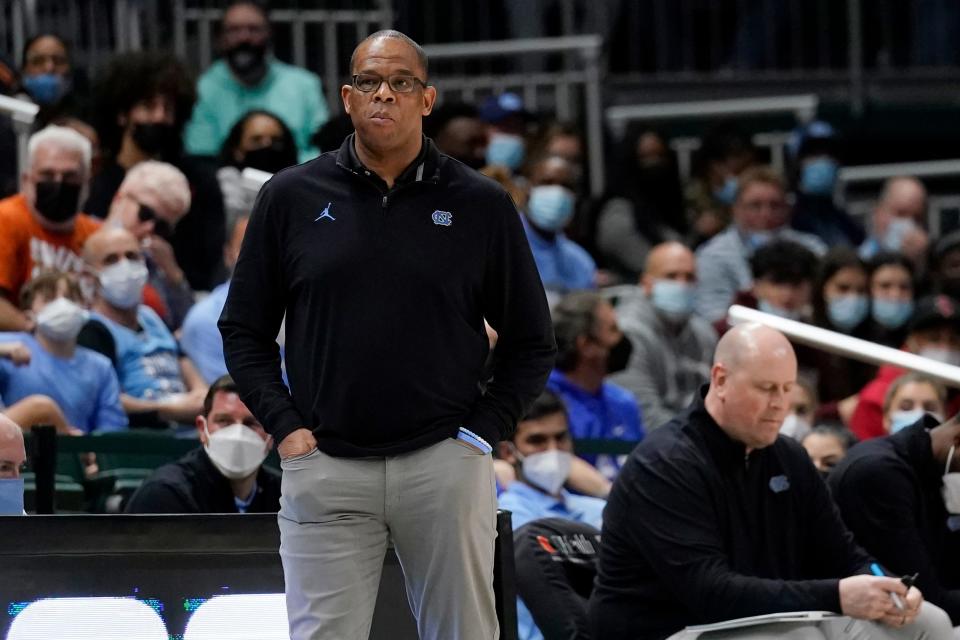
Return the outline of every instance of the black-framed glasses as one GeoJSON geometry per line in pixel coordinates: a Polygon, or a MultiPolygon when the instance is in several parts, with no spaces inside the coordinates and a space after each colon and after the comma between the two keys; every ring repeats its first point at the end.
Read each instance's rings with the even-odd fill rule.
{"type": "Polygon", "coordinates": [[[352,83],[355,88],[361,92],[368,93],[376,92],[385,80],[392,91],[396,93],[409,93],[413,91],[418,84],[425,88],[428,86],[424,81],[412,75],[400,74],[392,75],[386,78],[375,74],[356,74],[352,76],[352,83]]]}

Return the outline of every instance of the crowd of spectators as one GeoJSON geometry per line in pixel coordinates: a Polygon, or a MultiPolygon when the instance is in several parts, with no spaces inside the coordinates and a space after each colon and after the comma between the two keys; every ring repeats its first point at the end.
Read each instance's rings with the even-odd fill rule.
{"type": "MultiPolygon", "coordinates": [[[[112,60],[92,81],[72,63],[69,45],[54,33],[28,39],[12,94],[41,106],[25,166],[0,182],[6,197],[0,201],[0,398],[4,424],[54,424],[62,434],[86,434],[157,427],[197,438],[204,450],[157,471],[128,504],[129,511],[276,511],[278,480],[261,466],[272,443],[236,394],[227,373],[217,324],[255,195],[240,176],[246,167],[270,173],[337,149],[346,135],[339,105],[326,105],[320,77],[271,56],[269,15],[250,0],[230,3],[220,26],[220,59],[196,79],[185,63],[161,52],[129,53],[112,60]]],[[[627,456],[576,452],[577,439],[640,443],[705,394],[718,340],[730,330],[726,313],[733,303],[960,366],[960,231],[937,239],[928,225],[926,188],[913,176],[888,179],[868,220],[857,220],[832,200],[842,156],[838,131],[821,121],[797,130],[786,176],[770,168],[736,127],[723,122],[704,138],[690,181],[682,181],[666,136],[646,127],[629,134],[608,193],[599,199],[588,193],[584,138],[576,126],[529,112],[518,95],[502,93],[475,104],[441,104],[425,121],[425,132],[443,152],[500,183],[513,198],[552,309],[558,356],[548,387],[510,441],[498,447],[497,475],[502,504],[515,512],[515,527],[548,515],[601,526],[600,512],[627,456]]],[[[936,381],[887,364],[879,367],[796,344],[799,377],[792,387],[780,434],[801,444],[814,466],[854,513],[848,524],[868,551],[897,567],[876,527],[889,505],[860,500],[872,492],[877,473],[895,475],[897,464],[941,468],[920,473],[920,493],[954,463],[948,432],[933,428],[957,411],[959,395],[936,381]],[[931,455],[916,424],[936,432],[931,455]],[[892,444],[855,443],[876,438],[892,444]]],[[[905,534],[898,548],[936,545],[931,554],[958,547],[956,513],[951,510],[949,532],[930,524],[919,542],[905,534]]],[[[960,625],[960,576],[947,572],[927,593],[960,625]]],[[[521,607],[525,638],[539,637],[528,611],[521,607]]],[[[904,514],[917,505],[897,504],[904,514]]]]}

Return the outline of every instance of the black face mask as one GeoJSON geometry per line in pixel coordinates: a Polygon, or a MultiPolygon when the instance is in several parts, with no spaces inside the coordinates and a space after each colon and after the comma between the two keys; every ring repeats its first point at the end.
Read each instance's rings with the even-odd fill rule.
{"type": "Polygon", "coordinates": [[[296,151],[276,146],[268,146],[246,152],[242,164],[244,167],[248,167],[271,173],[275,173],[281,170],[297,163],[297,158],[296,151]]]}
{"type": "Polygon", "coordinates": [[[226,61],[232,72],[245,84],[253,84],[259,81],[266,73],[266,45],[257,45],[247,42],[243,42],[226,51],[225,56],[226,61]]]}
{"type": "Polygon", "coordinates": [[[135,123],[132,132],[132,138],[137,147],[147,155],[153,157],[171,157],[176,146],[176,138],[173,125],[165,123],[135,123]]]}
{"type": "Polygon", "coordinates": [[[610,349],[608,353],[607,364],[607,373],[612,374],[623,370],[627,367],[633,349],[632,344],[625,334],[619,342],[610,349]]]}
{"type": "Polygon", "coordinates": [[[42,216],[51,222],[57,223],[67,221],[76,215],[78,210],[81,185],[57,181],[42,181],[35,184],[36,199],[35,208],[42,216]]]}

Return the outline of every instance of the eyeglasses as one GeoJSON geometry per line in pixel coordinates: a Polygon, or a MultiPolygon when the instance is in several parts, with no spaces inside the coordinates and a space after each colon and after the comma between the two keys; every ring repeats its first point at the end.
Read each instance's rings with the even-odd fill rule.
{"type": "Polygon", "coordinates": [[[138,202],[139,207],[138,216],[138,220],[142,223],[153,221],[154,225],[153,231],[156,235],[166,240],[172,237],[173,233],[173,227],[165,220],[159,217],[155,211],[150,207],[138,202]]]}
{"type": "Polygon", "coordinates": [[[385,80],[392,91],[396,93],[411,93],[419,83],[424,88],[428,87],[426,83],[415,76],[402,74],[392,75],[385,79],[379,75],[371,74],[356,74],[352,76],[352,84],[358,90],[365,93],[371,93],[377,91],[385,80]]]}

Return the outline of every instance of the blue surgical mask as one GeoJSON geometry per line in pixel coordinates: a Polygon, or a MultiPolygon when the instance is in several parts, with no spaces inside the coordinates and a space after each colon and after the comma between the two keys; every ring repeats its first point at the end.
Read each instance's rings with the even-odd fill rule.
{"type": "Polygon", "coordinates": [[[575,197],[570,190],[558,185],[534,186],[530,191],[527,208],[528,217],[535,227],[544,231],[555,233],[561,231],[569,222],[574,214],[575,197]]]}
{"type": "Polygon", "coordinates": [[[24,511],[24,482],[22,478],[15,478],[13,479],[0,479],[0,515],[22,515],[24,511]]]}
{"type": "Polygon", "coordinates": [[[800,191],[806,194],[816,196],[830,196],[833,192],[836,182],[839,165],[834,159],[822,157],[810,161],[803,166],[800,178],[800,191]]]}
{"type": "Polygon", "coordinates": [[[830,322],[834,327],[842,331],[848,331],[859,325],[866,317],[869,310],[869,299],[864,295],[853,294],[839,296],[827,302],[827,315],[830,322]]]}
{"type": "Polygon", "coordinates": [[[789,310],[772,304],[760,298],[757,303],[757,309],[762,312],[777,316],[783,318],[793,320],[801,320],[801,314],[799,311],[789,310]]]}
{"type": "Polygon", "coordinates": [[[882,245],[889,251],[897,252],[901,250],[905,236],[912,231],[918,228],[917,224],[910,218],[898,218],[891,220],[889,224],[882,240],[882,245]]]}
{"type": "Polygon", "coordinates": [[[650,300],[654,308],[669,320],[676,322],[685,322],[694,311],[694,287],[688,283],[671,280],[661,279],[654,282],[652,287],[650,300]]]}
{"type": "MultiPolygon", "coordinates": [[[[903,429],[912,425],[922,418],[927,412],[920,408],[907,411],[896,411],[890,414],[890,433],[896,433],[903,429]]],[[[937,414],[931,413],[940,423],[944,419],[937,414]]]]}
{"type": "Polygon", "coordinates": [[[732,176],[728,176],[720,187],[713,190],[713,195],[716,200],[724,205],[728,206],[732,205],[736,198],[738,190],[738,181],[736,177],[732,176]]]}
{"type": "Polygon", "coordinates": [[[491,134],[486,152],[486,161],[488,165],[495,165],[504,166],[513,171],[517,170],[523,162],[525,155],[525,144],[522,137],[498,132],[491,134]]]}
{"type": "Polygon", "coordinates": [[[776,238],[777,234],[776,230],[766,230],[764,231],[751,231],[746,233],[746,244],[751,251],[755,251],[776,238]]]}
{"type": "Polygon", "coordinates": [[[54,104],[65,94],[66,82],[63,76],[56,74],[48,73],[43,74],[23,77],[22,83],[24,88],[37,104],[46,105],[54,104]]]}
{"type": "Polygon", "coordinates": [[[911,300],[904,301],[898,300],[888,300],[875,297],[872,301],[872,315],[874,320],[884,328],[893,330],[902,327],[911,316],[914,309],[914,302],[911,300]]]}

